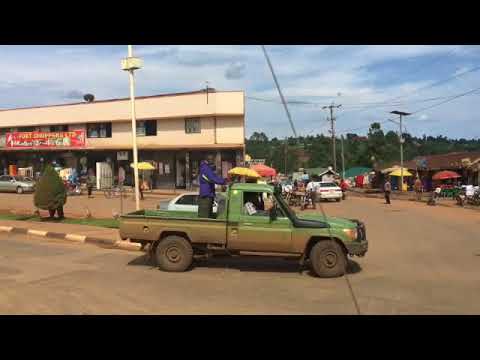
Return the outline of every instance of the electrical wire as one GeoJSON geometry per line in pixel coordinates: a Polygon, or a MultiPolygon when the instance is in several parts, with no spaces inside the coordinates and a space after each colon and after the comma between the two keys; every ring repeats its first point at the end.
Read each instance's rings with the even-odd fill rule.
{"type": "Polygon", "coordinates": [[[454,96],[449,99],[438,103],[415,111],[411,113],[411,115],[416,114],[423,111],[434,108],[441,105],[459,98],[465,96],[472,94],[478,91],[480,91],[480,87],[477,88],[458,95],[454,96]]]}
{"type": "MultiPolygon", "coordinates": [[[[431,109],[444,104],[462,97],[470,95],[475,93],[476,92],[480,91],[480,87],[474,89],[463,93],[451,96],[446,100],[432,105],[427,107],[416,110],[409,114],[412,115],[417,114],[426,110],[431,109]]],[[[344,133],[348,132],[362,129],[371,127],[370,126],[369,124],[368,126],[364,126],[350,129],[342,130],[338,131],[338,133],[344,133]]],[[[378,123],[383,124],[391,120],[392,119],[388,119],[380,122],[378,123]]]]}
{"type": "MultiPolygon", "coordinates": [[[[411,95],[419,92],[423,90],[431,88],[454,80],[467,74],[478,71],[480,70],[480,65],[475,67],[457,74],[449,77],[438,81],[434,83],[415,90],[407,94],[401,95],[388,100],[384,102],[386,104],[395,100],[411,96],[411,95]]],[[[369,109],[361,109],[361,110],[345,112],[338,116],[339,117],[349,113],[357,113],[365,111],[369,109]]]]}

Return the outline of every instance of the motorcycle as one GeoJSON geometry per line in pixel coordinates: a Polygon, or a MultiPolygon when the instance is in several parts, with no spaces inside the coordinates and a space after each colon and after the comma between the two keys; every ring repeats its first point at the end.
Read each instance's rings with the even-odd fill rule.
{"type": "Polygon", "coordinates": [[[456,198],[457,204],[463,207],[466,204],[478,206],[480,206],[480,188],[477,187],[476,189],[473,189],[473,194],[471,189],[469,192],[466,188],[462,188],[461,192],[458,194],[456,198]]]}
{"type": "Polygon", "coordinates": [[[82,194],[82,190],[80,184],[76,183],[73,183],[69,181],[67,181],[66,180],[65,185],[67,191],[67,195],[70,196],[80,195],[82,194]]]}
{"type": "Polygon", "coordinates": [[[313,191],[305,191],[304,195],[301,196],[301,209],[302,211],[309,207],[310,205],[314,210],[316,207],[316,205],[314,201],[313,191]]]}

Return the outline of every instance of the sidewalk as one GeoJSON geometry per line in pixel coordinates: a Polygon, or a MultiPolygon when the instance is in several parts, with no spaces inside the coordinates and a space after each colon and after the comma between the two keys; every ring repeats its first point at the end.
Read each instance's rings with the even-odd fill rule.
{"type": "Polygon", "coordinates": [[[88,243],[104,247],[138,251],[141,245],[121,240],[117,229],[113,229],[98,227],[82,225],[55,223],[56,224],[49,223],[7,220],[0,220],[0,232],[22,233],[31,235],[58,239],[77,242],[88,243]]]}
{"type": "MultiPolygon", "coordinates": [[[[135,211],[135,203],[134,199],[131,195],[122,199],[116,197],[108,199],[101,192],[95,192],[92,198],[88,198],[87,195],[73,196],[68,196],[66,204],[64,208],[65,216],[72,218],[85,218],[88,211],[93,218],[112,218],[115,214],[126,213],[135,211]]],[[[26,194],[0,193],[0,212],[6,212],[25,215],[33,214],[34,210],[33,198],[33,194],[26,194]]],[[[140,207],[146,209],[156,209],[159,204],[164,201],[168,201],[174,197],[174,195],[166,195],[146,193],[145,200],[141,200],[140,207]]],[[[47,216],[47,211],[41,211],[43,216],[47,216]]]]}

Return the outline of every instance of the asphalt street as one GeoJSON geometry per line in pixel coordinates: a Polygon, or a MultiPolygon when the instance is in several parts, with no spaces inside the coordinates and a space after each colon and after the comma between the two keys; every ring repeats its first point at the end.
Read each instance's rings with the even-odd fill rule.
{"type": "Polygon", "coordinates": [[[300,271],[296,263],[280,259],[264,259],[220,258],[198,263],[191,271],[184,273],[164,273],[150,263],[143,253],[104,249],[84,244],[68,243],[25,235],[0,234],[0,314],[480,314],[480,239],[478,232],[480,217],[476,211],[427,206],[423,203],[398,201],[389,206],[383,204],[380,199],[351,198],[340,203],[324,203],[324,209],[330,215],[363,219],[366,223],[370,249],[364,258],[355,258],[350,263],[348,276],[335,279],[321,279],[313,277],[308,270],[300,271]]]}

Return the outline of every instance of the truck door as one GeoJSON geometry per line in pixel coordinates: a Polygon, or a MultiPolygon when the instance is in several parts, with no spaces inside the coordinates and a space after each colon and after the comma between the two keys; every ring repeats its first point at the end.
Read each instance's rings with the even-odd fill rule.
{"type": "Polygon", "coordinates": [[[237,203],[241,208],[238,218],[238,224],[230,224],[228,232],[229,236],[228,241],[228,248],[246,251],[275,252],[290,252],[292,248],[292,229],[290,220],[284,214],[280,212],[276,220],[271,220],[266,205],[269,201],[268,198],[273,199],[272,194],[261,192],[243,192],[242,201],[237,203]],[[245,203],[253,202],[256,209],[256,213],[248,213],[245,203]]]}

